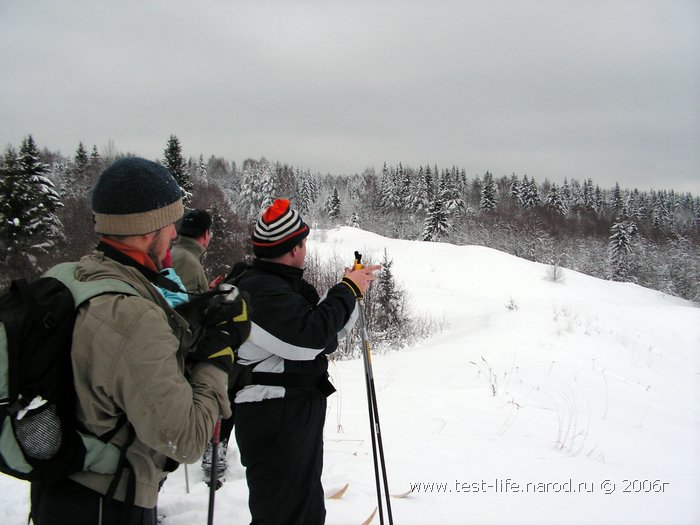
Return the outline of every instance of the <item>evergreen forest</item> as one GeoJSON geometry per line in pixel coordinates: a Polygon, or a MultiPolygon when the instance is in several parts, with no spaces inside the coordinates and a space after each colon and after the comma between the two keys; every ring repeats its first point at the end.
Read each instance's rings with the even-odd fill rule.
{"type": "MultiPolygon", "coordinates": [[[[276,197],[287,197],[314,229],[347,225],[395,238],[487,246],[551,266],[551,280],[560,280],[562,267],[605,279],[634,283],[694,301],[700,301],[700,197],[668,189],[602,187],[595,182],[595,173],[586,179],[537,180],[536,174],[468,173],[460,166],[405,165],[399,160],[353,174],[321,174],[282,162],[248,158],[240,165],[224,157],[184,157],[179,139],[173,134],[164,143],[162,158],[154,159],[170,169],[186,193],[186,207],[208,209],[214,216],[214,240],[204,260],[209,275],[226,274],[235,261],[251,256],[248,240],[256,216],[276,197]]],[[[0,160],[0,274],[3,288],[15,277],[33,278],[57,262],[78,259],[95,245],[89,199],[91,187],[98,174],[115,159],[133,154],[119,152],[112,142],[101,150],[79,143],[70,156],[39,147],[30,134],[17,146],[7,145],[0,160]]],[[[385,254],[383,263],[390,268],[392,254],[385,254]]],[[[411,283],[396,284],[397,295],[411,283]]],[[[322,279],[320,270],[314,278],[322,279]]]]}

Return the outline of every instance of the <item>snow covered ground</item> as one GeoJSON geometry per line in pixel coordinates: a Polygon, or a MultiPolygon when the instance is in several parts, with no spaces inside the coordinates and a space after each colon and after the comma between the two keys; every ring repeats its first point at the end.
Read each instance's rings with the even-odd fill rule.
{"type": "MultiPolygon", "coordinates": [[[[700,517],[700,308],[688,302],[633,285],[607,282],[564,269],[561,283],[548,280],[549,268],[487,248],[395,240],[350,228],[312,232],[309,251],[350,261],[355,249],[377,262],[386,247],[396,279],[407,289],[415,310],[447,323],[444,332],[404,350],[376,356],[373,361],[390,488],[395,495],[413,489],[408,497],[391,499],[395,524],[697,524],[700,517]]],[[[362,361],[331,363],[331,373],[338,392],[330,398],[325,437],[326,442],[324,484],[328,491],[350,484],[342,500],[327,500],[328,525],[359,525],[376,507],[373,469],[362,361]]],[[[171,475],[162,490],[159,507],[167,525],[206,523],[208,492],[198,465],[189,466],[190,493],[186,495],[184,468],[171,475]]],[[[228,481],[216,494],[216,524],[232,525],[249,523],[244,473],[234,447],[230,448],[228,481]]],[[[0,475],[2,525],[26,524],[28,484],[0,475]]]]}

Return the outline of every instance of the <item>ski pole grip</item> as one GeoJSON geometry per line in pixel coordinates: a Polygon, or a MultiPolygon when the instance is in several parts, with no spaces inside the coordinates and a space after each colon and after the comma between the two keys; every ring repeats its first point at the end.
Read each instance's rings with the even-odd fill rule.
{"type": "Polygon", "coordinates": [[[364,268],[364,265],[361,264],[361,260],[362,256],[358,251],[354,251],[354,259],[353,270],[358,270],[364,268]]]}

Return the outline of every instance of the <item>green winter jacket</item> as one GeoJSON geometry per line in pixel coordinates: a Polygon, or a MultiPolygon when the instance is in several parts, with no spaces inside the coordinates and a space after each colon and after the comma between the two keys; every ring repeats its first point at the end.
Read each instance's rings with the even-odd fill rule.
{"type": "MultiPolygon", "coordinates": [[[[80,308],[74,330],[72,357],[75,385],[78,397],[78,417],[90,432],[100,436],[115,427],[120,416],[125,413],[136,434],[135,442],[128,448],[127,456],[136,476],[135,505],[146,508],[156,507],[159,485],[166,475],[165,469],[168,458],[183,463],[192,463],[200,458],[211,438],[214,425],[220,415],[225,418],[231,414],[227,393],[227,374],[213,365],[199,364],[193,368],[188,381],[184,374],[184,357],[191,345],[192,336],[186,321],[171,309],[149,281],[137,270],[106,258],[102,252],[96,251],[81,259],[75,273],[77,279],[83,281],[105,278],[118,279],[131,285],[141,296],[109,294],[94,298],[80,308]]],[[[114,476],[88,472],[80,472],[70,476],[73,480],[105,495],[114,476]]],[[[125,472],[115,495],[116,500],[123,501],[128,476],[125,472]]],[[[127,440],[128,431],[125,425],[110,442],[120,445],[127,440]]]]}
{"type": "Polygon", "coordinates": [[[174,243],[171,251],[172,257],[172,265],[178,275],[182,280],[188,292],[193,293],[203,293],[209,290],[209,286],[208,281],[200,260],[206,249],[194,239],[186,236],[179,236],[174,243]]]}

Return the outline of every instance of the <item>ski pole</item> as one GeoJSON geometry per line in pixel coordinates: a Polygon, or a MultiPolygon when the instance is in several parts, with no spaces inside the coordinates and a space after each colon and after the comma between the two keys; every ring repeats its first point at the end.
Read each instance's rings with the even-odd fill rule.
{"type": "Polygon", "coordinates": [[[210,483],[208,515],[207,525],[213,525],[214,512],[215,494],[217,487],[216,482],[218,481],[217,477],[218,461],[218,448],[220,436],[221,418],[218,418],[214,428],[212,439],[212,458],[210,478],[210,483]]]}
{"type": "MultiPolygon", "coordinates": [[[[375,477],[380,524],[384,524],[384,517],[379,472],[380,466],[389,525],[393,525],[393,520],[383,447],[374,379],[371,358],[371,348],[367,331],[362,304],[362,297],[358,297],[359,320],[363,351],[363,361],[365,372],[365,380],[367,393],[369,417],[373,454],[375,477]]],[[[362,269],[361,254],[355,250],[355,261],[352,269],[362,269]]]]}

